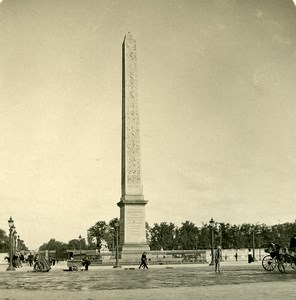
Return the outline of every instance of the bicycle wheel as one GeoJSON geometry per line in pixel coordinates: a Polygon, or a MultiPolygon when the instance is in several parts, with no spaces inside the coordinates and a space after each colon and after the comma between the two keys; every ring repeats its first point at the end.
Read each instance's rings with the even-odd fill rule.
{"type": "Polygon", "coordinates": [[[264,257],[263,257],[262,261],[262,265],[265,270],[270,271],[274,270],[274,269],[276,266],[276,260],[269,255],[268,255],[264,257]]]}

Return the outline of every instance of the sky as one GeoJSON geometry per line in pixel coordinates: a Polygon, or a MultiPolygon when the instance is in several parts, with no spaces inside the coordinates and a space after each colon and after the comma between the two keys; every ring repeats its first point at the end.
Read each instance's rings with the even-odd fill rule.
{"type": "Polygon", "coordinates": [[[179,226],[188,219],[198,227],[212,218],[217,222],[274,224],[295,221],[296,173],[296,30],[296,9],[292,0],[155,0],[147,1],[125,0],[2,0],[0,6],[0,192],[1,206],[0,228],[8,232],[8,218],[12,216],[18,233],[30,249],[35,249],[52,238],[64,242],[86,236],[86,230],[100,220],[108,222],[119,215],[118,203],[121,196],[121,50],[124,37],[129,31],[135,36],[137,45],[138,83],[141,147],[141,166],[144,196],[148,203],[146,207],[146,220],[152,227],[154,223],[171,222],[179,226]]]}

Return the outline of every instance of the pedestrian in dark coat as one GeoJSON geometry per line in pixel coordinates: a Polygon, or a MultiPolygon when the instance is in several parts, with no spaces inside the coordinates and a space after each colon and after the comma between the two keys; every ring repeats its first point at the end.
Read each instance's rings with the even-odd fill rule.
{"type": "Polygon", "coordinates": [[[139,266],[139,270],[142,266],[143,268],[144,269],[148,269],[147,262],[147,255],[146,257],[147,253],[145,252],[144,251],[141,257],[141,262],[139,266]]]}

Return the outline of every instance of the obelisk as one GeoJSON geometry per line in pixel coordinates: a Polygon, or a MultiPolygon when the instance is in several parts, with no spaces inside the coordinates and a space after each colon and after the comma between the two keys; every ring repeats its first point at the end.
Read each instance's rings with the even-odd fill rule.
{"type": "Polygon", "coordinates": [[[117,204],[120,208],[120,249],[122,258],[129,258],[135,254],[149,249],[146,241],[145,218],[145,206],[148,200],[144,200],[142,183],[141,178],[140,134],[139,121],[138,96],[137,91],[137,73],[136,40],[132,34],[128,33],[124,39],[122,47],[122,157],[121,180],[121,196],[120,200],[117,204]]]}

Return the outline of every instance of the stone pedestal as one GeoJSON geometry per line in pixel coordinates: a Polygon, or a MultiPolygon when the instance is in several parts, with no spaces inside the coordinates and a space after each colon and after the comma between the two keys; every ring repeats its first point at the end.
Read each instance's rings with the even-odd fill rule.
{"type": "Polygon", "coordinates": [[[121,259],[132,259],[135,255],[139,258],[143,251],[149,251],[149,247],[146,242],[145,216],[145,206],[147,202],[142,200],[138,201],[134,200],[135,201],[122,201],[117,204],[120,208],[120,241],[123,241],[120,245],[120,251],[122,254],[121,259]]]}

